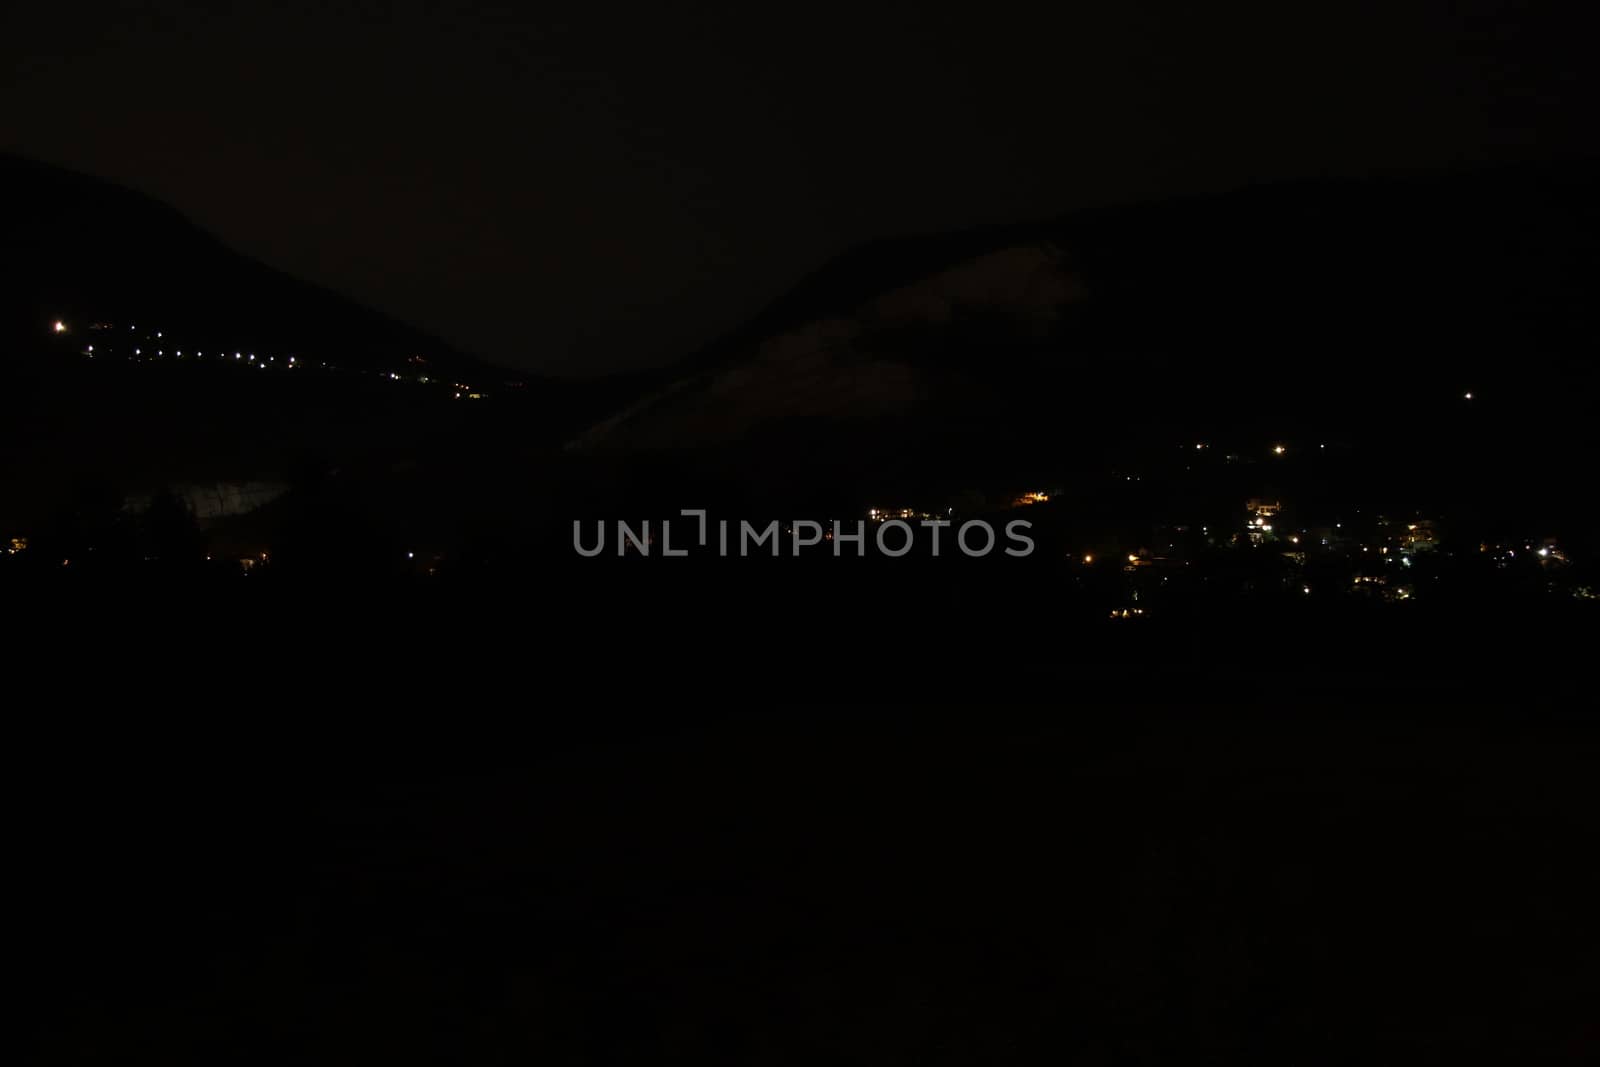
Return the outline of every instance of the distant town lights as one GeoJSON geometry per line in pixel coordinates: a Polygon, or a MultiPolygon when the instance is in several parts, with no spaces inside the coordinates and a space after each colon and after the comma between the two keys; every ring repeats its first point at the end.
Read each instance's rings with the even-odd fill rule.
{"type": "Polygon", "coordinates": [[[1273,446],[1272,450],[1274,454],[1280,456],[1285,454],[1287,448],[1283,445],[1279,444],[1273,446]]]}

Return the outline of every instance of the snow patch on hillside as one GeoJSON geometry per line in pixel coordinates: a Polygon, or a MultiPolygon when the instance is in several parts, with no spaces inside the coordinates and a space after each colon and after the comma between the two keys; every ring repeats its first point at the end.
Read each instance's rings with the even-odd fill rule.
{"type": "Polygon", "coordinates": [[[594,427],[568,445],[568,449],[685,447],[738,439],[757,428],[788,418],[867,419],[907,414],[924,395],[921,370],[883,344],[885,339],[947,328],[963,318],[982,315],[1022,337],[1044,337],[1056,324],[1065,309],[1085,296],[1084,285],[1059,249],[1049,245],[1027,245],[998,250],[870,299],[846,315],[822,318],[761,341],[745,357],[700,375],[683,379],[594,427]]]}

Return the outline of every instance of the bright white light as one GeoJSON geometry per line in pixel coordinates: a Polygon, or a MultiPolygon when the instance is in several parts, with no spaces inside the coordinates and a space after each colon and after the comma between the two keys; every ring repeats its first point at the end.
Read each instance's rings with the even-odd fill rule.
{"type": "Polygon", "coordinates": [[[1473,399],[1473,395],[1472,392],[1466,392],[1464,395],[1464,399],[1469,400],[1469,401],[1473,399]]]}
{"type": "Polygon", "coordinates": [[[66,332],[67,328],[64,322],[59,320],[54,323],[53,329],[55,333],[62,333],[66,332]]]}
{"type": "Polygon", "coordinates": [[[1283,455],[1287,449],[1282,445],[1275,445],[1272,450],[1275,455],[1283,455]]]}

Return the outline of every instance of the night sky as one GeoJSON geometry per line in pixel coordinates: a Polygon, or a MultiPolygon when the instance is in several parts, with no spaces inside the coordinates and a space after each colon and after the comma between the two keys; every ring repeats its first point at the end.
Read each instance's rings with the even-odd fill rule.
{"type": "Polygon", "coordinates": [[[393,2],[338,5],[255,1],[177,6],[11,3],[0,14],[0,148],[114,179],[163,198],[240,250],[407,320],[470,351],[535,371],[590,374],[659,364],[730,328],[836,253],[871,237],[1049,216],[1086,205],[1222,189],[1254,181],[1595,153],[1591,33],[1560,21],[1569,3],[1498,3],[1481,0],[1329,5],[1153,3],[971,3],[943,9],[907,2],[839,6],[766,4],[543,5],[393,2]]]}

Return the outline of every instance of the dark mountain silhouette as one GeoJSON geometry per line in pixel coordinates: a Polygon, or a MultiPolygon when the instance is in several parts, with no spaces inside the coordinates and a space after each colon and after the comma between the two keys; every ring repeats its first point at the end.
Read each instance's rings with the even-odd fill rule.
{"type": "Polygon", "coordinates": [[[0,193],[6,205],[6,253],[0,260],[5,331],[13,343],[34,337],[43,324],[62,317],[81,324],[91,320],[158,324],[222,344],[302,352],[366,370],[397,368],[416,355],[442,370],[488,384],[520,376],[482,363],[430,336],[322,288],[294,278],[234,252],[163,203],[114,184],[17,157],[0,155],[0,193]]]}
{"type": "Polygon", "coordinates": [[[1227,429],[1348,434],[1429,425],[1471,391],[1515,421],[1548,424],[1585,394],[1600,333],[1590,305],[1600,277],[1600,166],[1582,163],[1356,181],[1314,181],[1244,190],[1228,195],[1087,211],[1045,223],[882,242],[853,251],[807,279],[755,320],[687,360],[648,397],[573,441],[575,451],[597,451],[757,442],[783,424],[813,454],[832,440],[859,462],[862,448],[925,448],[941,440],[955,456],[1010,440],[1019,453],[1162,432],[1218,434],[1227,429]]]}
{"type": "Polygon", "coordinates": [[[0,519],[17,528],[35,528],[69,509],[75,486],[91,483],[142,497],[170,486],[286,482],[338,472],[345,483],[390,484],[389,497],[406,497],[405,478],[424,477],[432,483],[501,485],[510,471],[617,404],[625,383],[571,383],[531,377],[474,358],[421,331],[237,254],[163,203],[107,182],[12,156],[0,156],[0,187],[6,240],[0,259],[0,519]],[[225,353],[241,352],[237,365],[218,359],[225,353]],[[307,373],[285,373],[291,357],[307,373]],[[246,373],[267,361],[275,373],[246,373]]]}

